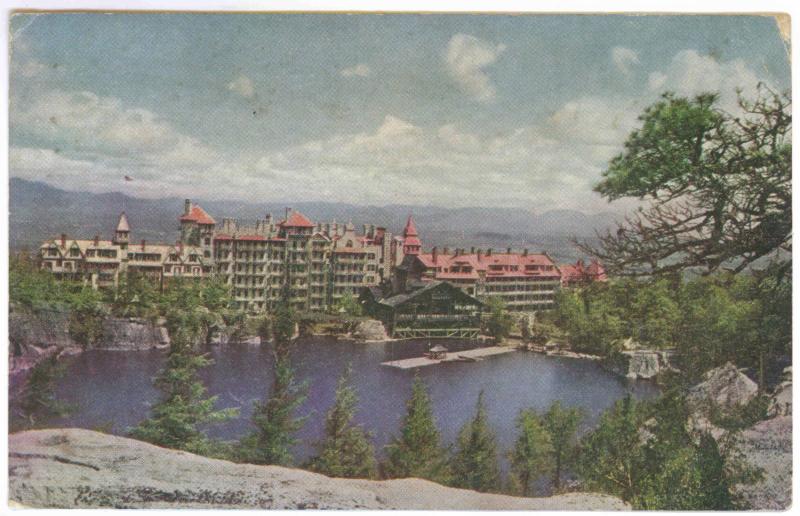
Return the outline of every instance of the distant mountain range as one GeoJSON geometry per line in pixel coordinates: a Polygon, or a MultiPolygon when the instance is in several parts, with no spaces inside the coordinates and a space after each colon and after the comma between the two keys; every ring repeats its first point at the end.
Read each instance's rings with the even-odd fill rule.
{"type": "MultiPolygon", "coordinates": [[[[275,219],[281,218],[287,205],[316,221],[352,221],[360,231],[361,223],[371,223],[385,226],[394,233],[400,232],[409,213],[413,215],[425,246],[473,247],[503,249],[510,246],[516,249],[529,248],[533,251],[546,251],[559,261],[574,260],[578,253],[570,242],[570,238],[592,239],[596,231],[611,226],[618,217],[610,212],[587,214],[572,210],[552,210],[537,214],[519,209],[501,208],[444,208],[429,206],[391,205],[380,207],[324,202],[265,203],[259,204],[234,201],[194,199],[219,222],[224,217],[247,219],[263,218],[266,213],[272,213],[275,219]]],[[[71,236],[89,238],[95,234],[110,237],[120,212],[125,210],[132,227],[133,240],[174,241],[178,232],[178,218],[183,208],[183,198],[141,199],[116,192],[99,194],[61,190],[40,182],[10,178],[10,222],[9,243],[11,250],[34,249],[45,239],[65,233],[71,236]]]]}

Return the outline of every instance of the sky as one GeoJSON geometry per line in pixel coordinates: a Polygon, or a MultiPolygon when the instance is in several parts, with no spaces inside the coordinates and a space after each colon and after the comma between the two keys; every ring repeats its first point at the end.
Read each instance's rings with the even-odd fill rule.
{"type": "Polygon", "coordinates": [[[790,87],[789,56],[772,18],[755,16],[562,15],[132,14],[62,13],[15,15],[11,21],[10,111],[10,175],[77,191],[119,191],[147,199],[172,196],[270,202],[329,201],[365,205],[505,206],[538,212],[561,208],[588,212],[625,210],[626,202],[609,203],[592,191],[609,159],[621,152],[627,135],[637,127],[637,116],[667,90],[684,96],[715,90],[724,109],[736,110],[736,88],[751,97],[760,81],[779,91],[790,87]]]}

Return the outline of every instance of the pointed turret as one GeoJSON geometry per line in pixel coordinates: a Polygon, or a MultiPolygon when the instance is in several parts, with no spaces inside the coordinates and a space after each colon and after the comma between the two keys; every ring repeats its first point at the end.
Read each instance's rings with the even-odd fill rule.
{"type": "Polygon", "coordinates": [[[403,252],[407,255],[417,255],[421,252],[422,244],[418,236],[417,230],[412,216],[410,214],[403,232],[403,252]]]}
{"type": "Polygon", "coordinates": [[[412,236],[417,237],[418,235],[416,227],[413,218],[413,216],[409,215],[406,225],[403,232],[403,236],[406,237],[412,236]]]}
{"type": "Polygon", "coordinates": [[[130,226],[125,212],[123,211],[120,215],[118,223],[114,235],[113,244],[123,245],[123,249],[126,248],[129,241],[130,231],[130,226]]]}
{"type": "Polygon", "coordinates": [[[123,232],[130,233],[130,228],[129,223],[125,212],[123,211],[120,216],[116,230],[118,232],[123,232]]]}

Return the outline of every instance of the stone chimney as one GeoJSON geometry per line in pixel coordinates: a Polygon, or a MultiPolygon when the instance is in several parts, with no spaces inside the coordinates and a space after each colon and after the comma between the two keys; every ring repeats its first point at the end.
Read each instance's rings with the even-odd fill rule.
{"type": "Polygon", "coordinates": [[[146,250],[146,241],[147,240],[143,239],[141,241],[141,250],[144,251],[146,250]]]}
{"type": "Polygon", "coordinates": [[[184,215],[189,215],[191,210],[191,203],[190,199],[185,199],[184,204],[184,215]]]}
{"type": "Polygon", "coordinates": [[[492,248],[488,248],[487,253],[486,251],[486,255],[487,257],[492,255],[492,250],[493,252],[492,248]]]}
{"type": "Polygon", "coordinates": [[[470,254],[475,254],[475,247],[473,247],[475,246],[471,247],[470,252],[470,254]]]}
{"type": "Polygon", "coordinates": [[[523,251],[523,256],[528,256],[528,250],[526,247],[523,251]]]}
{"type": "Polygon", "coordinates": [[[286,207],[285,210],[285,220],[288,220],[291,214],[292,210],[290,207],[286,207]]]}
{"type": "Polygon", "coordinates": [[[512,249],[513,248],[509,247],[507,249],[507,254],[511,254],[512,253],[512,249]]]}
{"type": "Polygon", "coordinates": [[[482,256],[482,251],[481,249],[477,249],[477,258],[478,262],[481,262],[482,256]]]}
{"type": "Polygon", "coordinates": [[[448,255],[449,253],[449,249],[448,247],[444,247],[443,249],[443,253],[444,255],[448,255]]]}
{"type": "Polygon", "coordinates": [[[61,235],[61,246],[64,247],[66,246],[66,235],[67,234],[63,233],[61,235]]]}
{"type": "Polygon", "coordinates": [[[176,245],[178,248],[180,256],[181,255],[183,254],[183,247],[184,245],[182,241],[180,240],[176,240],[176,245]]]}
{"type": "Polygon", "coordinates": [[[100,239],[99,235],[95,235],[94,238],[94,246],[97,247],[99,246],[99,239],[100,239]]]}
{"type": "Polygon", "coordinates": [[[437,262],[438,255],[438,251],[437,247],[433,247],[432,252],[432,260],[435,265],[437,262]]]}

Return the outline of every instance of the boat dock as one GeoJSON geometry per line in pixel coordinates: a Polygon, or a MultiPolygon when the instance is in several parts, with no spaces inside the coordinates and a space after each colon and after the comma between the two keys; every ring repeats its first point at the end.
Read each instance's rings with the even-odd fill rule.
{"type": "Polygon", "coordinates": [[[472,362],[479,361],[486,357],[507,353],[515,351],[514,347],[495,346],[462,351],[450,352],[444,359],[433,359],[426,357],[420,357],[384,362],[380,365],[404,369],[410,369],[447,362],[472,362]]]}

